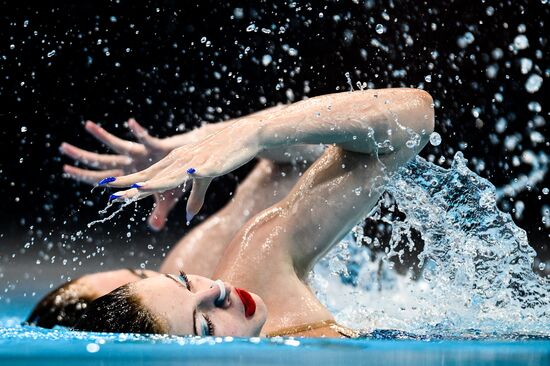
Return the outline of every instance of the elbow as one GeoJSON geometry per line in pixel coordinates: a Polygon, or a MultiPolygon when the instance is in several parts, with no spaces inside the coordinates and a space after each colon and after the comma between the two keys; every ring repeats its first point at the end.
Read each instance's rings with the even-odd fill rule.
{"type": "Polygon", "coordinates": [[[416,89],[417,98],[419,101],[420,116],[419,127],[424,135],[429,135],[434,131],[435,119],[434,106],[434,102],[432,97],[429,93],[424,90],[416,89]]]}

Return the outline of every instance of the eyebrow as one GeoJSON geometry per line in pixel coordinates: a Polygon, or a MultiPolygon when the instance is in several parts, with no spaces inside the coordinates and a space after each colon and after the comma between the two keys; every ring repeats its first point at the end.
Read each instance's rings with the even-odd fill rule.
{"type": "MultiPolygon", "coordinates": [[[[196,326],[197,310],[198,309],[194,308],[192,318],[193,316],[193,328],[194,336],[198,336],[197,328],[196,326]]],[[[176,282],[177,284],[183,288],[188,291],[187,287],[179,281],[170,275],[168,274],[164,274],[165,276],[166,277],[176,282]]]]}

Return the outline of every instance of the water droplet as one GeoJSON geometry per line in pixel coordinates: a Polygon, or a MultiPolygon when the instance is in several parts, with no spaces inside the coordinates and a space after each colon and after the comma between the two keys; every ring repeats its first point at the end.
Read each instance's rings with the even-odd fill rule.
{"type": "Polygon", "coordinates": [[[244,17],[244,13],[243,8],[235,8],[233,12],[234,17],[237,19],[242,19],[244,17]]]}
{"type": "Polygon", "coordinates": [[[497,122],[495,126],[496,131],[499,133],[501,133],[505,131],[507,127],[507,120],[501,117],[497,122]]]}
{"type": "Polygon", "coordinates": [[[528,93],[534,93],[538,91],[542,85],[543,79],[540,75],[532,74],[528,79],[525,84],[525,87],[528,93]]]}
{"type": "Polygon", "coordinates": [[[430,83],[432,80],[432,76],[430,75],[426,75],[424,78],[426,82],[430,83]]]}
{"type": "Polygon", "coordinates": [[[207,38],[206,37],[202,37],[200,41],[201,43],[205,43],[207,40],[207,38]]]}
{"type": "Polygon", "coordinates": [[[435,132],[432,132],[429,139],[432,146],[437,146],[441,144],[442,140],[442,139],[439,133],[435,132]]]}
{"type": "Polygon", "coordinates": [[[381,24],[377,24],[375,28],[376,33],[379,34],[383,34],[385,31],[385,27],[381,24]]]}
{"type": "Polygon", "coordinates": [[[531,70],[533,63],[531,59],[527,58],[521,58],[520,61],[521,72],[522,74],[526,74],[531,70]]]}
{"type": "Polygon", "coordinates": [[[86,345],[86,350],[91,353],[95,353],[99,351],[100,350],[100,346],[98,344],[94,343],[90,343],[86,345]]]}
{"type": "Polygon", "coordinates": [[[247,32],[252,32],[257,30],[257,28],[255,24],[253,23],[249,25],[246,29],[247,32]]]}
{"type": "Polygon", "coordinates": [[[267,66],[272,62],[272,58],[271,55],[266,55],[268,54],[264,55],[263,54],[262,61],[263,66],[267,66]]]}
{"type": "Polygon", "coordinates": [[[532,131],[530,134],[530,138],[533,143],[543,143],[545,142],[545,138],[544,135],[537,131],[532,131]]]}
{"type": "Polygon", "coordinates": [[[26,126],[22,126],[20,130],[20,131],[24,133],[25,132],[27,132],[27,127],[26,126]]]}
{"type": "Polygon", "coordinates": [[[410,149],[411,149],[417,146],[417,142],[415,140],[411,139],[406,141],[406,146],[410,149]]]}
{"type": "Polygon", "coordinates": [[[49,52],[48,51],[47,56],[48,58],[52,57],[57,53],[55,52],[57,51],[53,50],[49,52]]]}
{"type": "Polygon", "coordinates": [[[488,78],[493,79],[496,77],[499,69],[498,65],[494,64],[486,67],[486,74],[488,78]]]}
{"type": "Polygon", "coordinates": [[[533,101],[528,103],[528,109],[531,111],[539,113],[542,109],[541,105],[537,102],[535,101],[533,101]]]}
{"type": "Polygon", "coordinates": [[[288,54],[291,56],[297,56],[298,54],[298,50],[295,50],[297,49],[291,47],[291,48],[288,49],[288,54]]]}
{"type": "Polygon", "coordinates": [[[529,47],[529,43],[528,38],[524,35],[520,35],[516,36],[513,42],[514,42],[514,47],[518,50],[527,49],[525,48],[529,47]]]}
{"type": "Polygon", "coordinates": [[[493,58],[496,60],[498,60],[502,58],[503,57],[503,53],[502,49],[498,48],[495,48],[491,53],[493,58]]]}
{"type": "Polygon", "coordinates": [[[465,34],[457,39],[457,43],[460,48],[465,48],[469,45],[475,41],[475,39],[474,35],[470,32],[466,32],[465,34]]]}

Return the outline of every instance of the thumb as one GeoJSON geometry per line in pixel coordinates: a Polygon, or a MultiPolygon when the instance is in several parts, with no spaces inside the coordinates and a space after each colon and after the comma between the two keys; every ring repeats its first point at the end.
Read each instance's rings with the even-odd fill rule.
{"type": "Polygon", "coordinates": [[[187,203],[186,212],[186,216],[187,222],[191,221],[194,216],[199,212],[203,205],[206,192],[213,178],[205,178],[199,179],[195,178],[193,181],[192,189],[189,197],[187,203]]]}
{"type": "Polygon", "coordinates": [[[175,189],[160,193],[154,193],[155,201],[155,205],[154,209],[150,215],[148,219],[148,224],[151,229],[158,231],[164,228],[168,216],[170,212],[174,207],[183,193],[181,189],[175,189]]]}

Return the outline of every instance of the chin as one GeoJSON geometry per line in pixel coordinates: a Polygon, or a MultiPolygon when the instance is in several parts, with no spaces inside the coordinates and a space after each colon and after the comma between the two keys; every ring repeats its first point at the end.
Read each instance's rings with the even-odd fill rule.
{"type": "Polygon", "coordinates": [[[259,326],[258,327],[258,334],[265,323],[267,319],[267,307],[265,303],[261,297],[259,295],[255,294],[251,294],[256,304],[256,311],[253,317],[254,321],[258,322],[259,326]]]}

